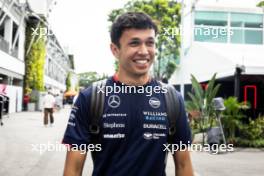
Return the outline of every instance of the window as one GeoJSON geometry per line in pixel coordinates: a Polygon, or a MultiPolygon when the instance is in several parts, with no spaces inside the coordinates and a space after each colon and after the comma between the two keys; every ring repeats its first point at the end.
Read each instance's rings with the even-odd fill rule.
{"type": "Polygon", "coordinates": [[[262,44],[263,42],[263,33],[261,29],[261,31],[249,30],[233,30],[233,35],[231,37],[231,43],[235,43],[248,44],[262,44]]]}
{"type": "Polygon", "coordinates": [[[13,28],[12,39],[12,43],[14,43],[16,32],[17,34],[18,29],[18,25],[17,24],[13,22],[13,28]]]}
{"type": "Polygon", "coordinates": [[[207,42],[211,42],[226,43],[230,40],[231,43],[250,44],[263,44],[263,15],[261,14],[237,13],[219,12],[200,11],[195,13],[195,17],[194,38],[195,41],[207,42]],[[228,19],[231,19],[229,24],[228,19]]]}
{"type": "Polygon", "coordinates": [[[258,28],[262,28],[263,22],[263,17],[262,15],[254,14],[238,13],[231,13],[231,27],[243,27],[258,28]]]}
{"type": "MultiPolygon", "coordinates": [[[[5,30],[4,31],[5,27],[5,23],[3,22],[0,26],[0,38],[4,38],[4,34],[5,30]]],[[[1,20],[4,13],[3,14],[1,7],[0,9],[0,20],[1,20]]]]}
{"type": "Polygon", "coordinates": [[[234,43],[244,43],[243,40],[244,40],[243,37],[243,31],[241,30],[232,30],[233,34],[231,36],[231,42],[234,43]]]}
{"type": "Polygon", "coordinates": [[[263,34],[262,30],[255,31],[253,30],[244,30],[244,34],[245,40],[244,40],[246,44],[262,44],[263,42],[263,34]]]}
{"type": "Polygon", "coordinates": [[[195,25],[201,25],[218,26],[226,26],[227,24],[227,13],[221,12],[196,12],[195,15],[195,25]]]}
{"type": "Polygon", "coordinates": [[[195,39],[196,41],[211,42],[215,42],[226,43],[227,41],[227,28],[219,27],[205,27],[201,26],[203,27],[195,27],[194,33],[195,39]]]}
{"type": "Polygon", "coordinates": [[[195,15],[195,20],[194,37],[195,41],[210,42],[215,42],[226,43],[227,41],[227,34],[228,14],[223,12],[196,12],[195,15]]]}
{"type": "Polygon", "coordinates": [[[230,39],[231,43],[253,44],[263,44],[263,15],[257,14],[236,13],[231,13],[231,30],[233,31],[233,35],[230,36],[230,39]]]}
{"type": "Polygon", "coordinates": [[[4,38],[4,34],[5,30],[4,29],[4,25],[1,25],[0,28],[0,37],[3,38],[4,38]]]}

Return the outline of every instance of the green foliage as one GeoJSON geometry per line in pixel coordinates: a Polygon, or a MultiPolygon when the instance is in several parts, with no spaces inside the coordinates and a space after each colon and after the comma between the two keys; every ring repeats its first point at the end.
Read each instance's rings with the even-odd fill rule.
{"type": "Polygon", "coordinates": [[[220,87],[220,84],[215,85],[215,80],[216,74],[214,74],[210,81],[209,81],[207,89],[203,90],[201,85],[193,75],[191,75],[191,80],[193,89],[193,93],[188,92],[188,94],[191,99],[191,101],[187,101],[186,104],[186,108],[188,112],[196,111],[199,112],[199,117],[195,118],[193,123],[192,126],[199,129],[199,132],[204,132],[208,129],[212,127],[216,122],[215,113],[212,102],[216,95],[220,87]]]}
{"type": "Polygon", "coordinates": [[[158,49],[157,60],[154,64],[154,74],[157,79],[164,80],[162,79],[168,80],[176,68],[176,63],[179,55],[180,39],[180,35],[170,35],[175,29],[179,29],[180,21],[181,18],[180,13],[181,6],[178,2],[171,0],[155,0],[151,1],[147,0],[131,0],[123,7],[125,8],[117,9],[113,10],[109,15],[108,21],[113,22],[116,18],[116,17],[125,12],[132,11],[140,12],[144,12],[151,16],[156,23],[160,32],[158,36],[157,35],[158,40],[156,46],[158,49]],[[168,35],[166,31],[170,31],[170,34],[168,35]]]}
{"type": "Polygon", "coordinates": [[[118,70],[118,64],[119,66],[118,60],[115,60],[114,65],[115,72],[119,71],[118,70]]]}
{"type": "Polygon", "coordinates": [[[243,102],[238,102],[236,97],[230,97],[224,101],[224,106],[225,104],[226,109],[223,113],[223,117],[222,120],[224,128],[225,133],[227,137],[227,141],[236,145],[234,146],[245,147],[264,147],[264,117],[260,117],[255,120],[249,119],[248,125],[241,122],[246,117],[242,112],[242,110],[250,108],[250,105],[243,102]],[[238,132],[239,136],[236,135],[236,131],[238,132]]]}
{"type": "Polygon", "coordinates": [[[264,7],[264,1],[262,1],[258,3],[257,6],[260,7],[264,7]]]}
{"type": "Polygon", "coordinates": [[[245,139],[252,140],[264,139],[264,117],[259,117],[255,120],[250,119],[249,121],[249,124],[245,125],[241,127],[241,131],[242,135],[245,139]]]}
{"type": "Polygon", "coordinates": [[[31,94],[29,102],[34,103],[36,103],[38,100],[36,96],[32,95],[31,94]]]}
{"type": "Polygon", "coordinates": [[[71,89],[71,73],[69,72],[66,79],[66,89],[67,91],[71,89]]]}
{"type": "Polygon", "coordinates": [[[96,72],[86,72],[78,74],[79,76],[79,86],[82,87],[87,87],[93,83],[93,82],[98,81],[104,79],[108,77],[107,75],[103,75],[101,76],[96,72]]]}
{"type": "Polygon", "coordinates": [[[177,67],[176,63],[170,60],[166,66],[166,70],[168,71],[164,72],[164,75],[166,76],[161,76],[166,79],[167,79],[171,77],[171,76],[174,72],[177,67]]]}
{"type": "Polygon", "coordinates": [[[225,134],[228,136],[226,137],[231,139],[235,138],[235,132],[240,128],[242,124],[241,119],[242,119],[246,116],[242,113],[242,111],[240,110],[249,108],[249,106],[245,105],[244,102],[239,103],[236,97],[230,97],[224,101],[224,104],[226,108],[224,112],[223,113],[222,123],[223,123],[225,134]]]}
{"type": "Polygon", "coordinates": [[[232,143],[234,143],[236,147],[250,147],[259,148],[263,148],[264,146],[264,139],[248,140],[249,139],[239,138],[235,138],[234,142],[232,143]]]}
{"type": "MultiPolygon", "coordinates": [[[[44,68],[46,53],[46,47],[45,40],[43,37],[39,38],[40,37],[35,37],[31,47],[30,52],[26,55],[25,60],[25,73],[24,92],[27,94],[31,93],[32,90],[44,91],[44,68]]],[[[37,24],[33,24],[29,23],[27,26],[26,31],[26,50],[25,48],[26,52],[30,46],[30,41],[31,41],[33,37],[31,28],[35,28],[37,24]]],[[[44,26],[41,22],[40,27],[44,26]]]]}
{"type": "Polygon", "coordinates": [[[80,90],[79,83],[77,83],[75,87],[75,91],[79,92],[80,90]]]}
{"type": "MultiPolygon", "coordinates": [[[[264,117],[258,117],[258,118],[254,120],[250,119],[248,124],[241,124],[239,128],[239,130],[240,136],[232,139],[232,143],[236,144],[235,145],[235,146],[244,147],[256,147],[254,148],[264,147],[264,117]]],[[[229,140],[230,142],[230,139],[229,140]]]]}

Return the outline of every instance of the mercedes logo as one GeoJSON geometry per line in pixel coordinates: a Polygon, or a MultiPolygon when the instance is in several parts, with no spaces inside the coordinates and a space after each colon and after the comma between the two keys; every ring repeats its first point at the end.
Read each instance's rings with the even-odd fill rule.
{"type": "Polygon", "coordinates": [[[111,95],[108,100],[108,105],[113,108],[115,108],[119,107],[119,106],[121,102],[120,97],[116,95],[111,95]]]}

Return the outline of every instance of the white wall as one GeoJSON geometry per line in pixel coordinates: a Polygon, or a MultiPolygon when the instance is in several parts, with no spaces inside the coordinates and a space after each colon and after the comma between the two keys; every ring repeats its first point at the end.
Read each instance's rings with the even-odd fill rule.
{"type": "Polygon", "coordinates": [[[22,93],[23,93],[22,87],[14,86],[10,86],[8,85],[6,89],[7,96],[10,98],[9,107],[9,113],[19,112],[22,111],[22,101],[23,97],[22,93]]]}
{"type": "Polygon", "coordinates": [[[0,50],[0,67],[4,68],[8,70],[12,71],[21,75],[24,75],[25,71],[25,66],[24,61],[17,59],[11,56],[0,50]]]}
{"type": "Polygon", "coordinates": [[[50,4],[51,4],[53,0],[28,0],[29,3],[31,8],[32,8],[32,10],[38,14],[42,14],[46,16],[48,12],[48,8],[50,4]]]}

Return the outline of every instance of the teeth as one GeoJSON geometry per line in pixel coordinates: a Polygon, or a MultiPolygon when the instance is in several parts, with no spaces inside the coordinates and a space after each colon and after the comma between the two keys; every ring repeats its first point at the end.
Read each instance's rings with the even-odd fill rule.
{"type": "Polygon", "coordinates": [[[148,62],[147,60],[136,60],[135,62],[140,64],[144,64],[148,62]]]}

